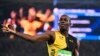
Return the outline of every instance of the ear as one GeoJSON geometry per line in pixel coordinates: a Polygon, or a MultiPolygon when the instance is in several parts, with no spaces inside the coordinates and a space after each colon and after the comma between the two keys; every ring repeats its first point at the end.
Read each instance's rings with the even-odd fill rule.
{"type": "Polygon", "coordinates": [[[68,25],[73,26],[73,24],[71,23],[68,25]]]}

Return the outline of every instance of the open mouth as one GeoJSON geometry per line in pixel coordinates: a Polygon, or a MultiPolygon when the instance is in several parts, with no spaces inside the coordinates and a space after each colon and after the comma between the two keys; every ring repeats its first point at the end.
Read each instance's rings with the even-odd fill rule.
{"type": "Polygon", "coordinates": [[[60,26],[64,26],[66,25],[62,25],[60,26]]]}
{"type": "Polygon", "coordinates": [[[65,25],[60,25],[60,27],[65,27],[65,25]]]}

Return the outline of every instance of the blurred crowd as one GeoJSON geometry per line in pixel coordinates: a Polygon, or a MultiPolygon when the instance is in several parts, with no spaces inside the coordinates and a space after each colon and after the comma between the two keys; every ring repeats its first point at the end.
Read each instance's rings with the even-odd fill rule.
{"type": "MultiPolygon", "coordinates": [[[[28,11],[25,11],[25,9],[22,7],[20,7],[17,11],[13,10],[10,11],[9,16],[10,14],[9,18],[5,19],[4,18],[3,24],[7,26],[11,25],[12,27],[13,25],[14,30],[22,32],[26,34],[32,35],[33,36],[38,33],[39,34],[43,32],[48,30],[52,30],[54,18],[52,11],[50,8],[48,8],[44,10],[40,9],[36,9],[35,7],[29,7],[27,10],[28,11]],[[27,12],[28,13],[24,13],[26,12],[27,12]]],[[[13,35],[11,35],[10,38],[13,38],[13,35]]]]}

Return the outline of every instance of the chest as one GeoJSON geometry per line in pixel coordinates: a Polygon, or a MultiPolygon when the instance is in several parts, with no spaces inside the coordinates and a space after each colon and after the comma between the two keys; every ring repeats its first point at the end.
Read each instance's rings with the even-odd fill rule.
{"type": "Polygon", "coordinates": [[[53,45],[57,46],[58,48],[62,49],[67,47],[66,38],[66,37],[58,33],[56,33],[55,36],[55,40],[53,45]]]}

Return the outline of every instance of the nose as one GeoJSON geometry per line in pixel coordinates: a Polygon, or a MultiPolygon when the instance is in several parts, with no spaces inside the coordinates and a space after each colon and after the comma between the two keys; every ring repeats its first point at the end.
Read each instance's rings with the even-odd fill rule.
{"type": "Polygon", "coordinates": [[[66,22],[63,21],[59,22],[59,24],[66,24],[64,23],[66,22]]]}
{"type": "Polygon", "coordinates": [[[62,21],[63,22],[59,22],[62,24],[66,23],[62,21]]]}

